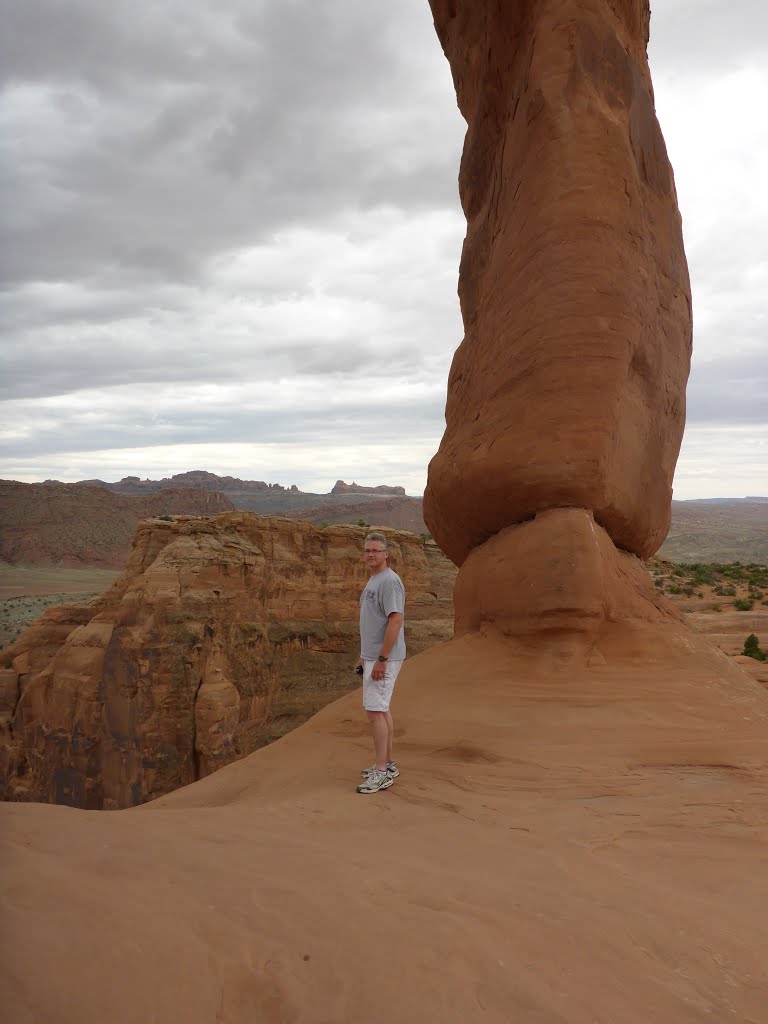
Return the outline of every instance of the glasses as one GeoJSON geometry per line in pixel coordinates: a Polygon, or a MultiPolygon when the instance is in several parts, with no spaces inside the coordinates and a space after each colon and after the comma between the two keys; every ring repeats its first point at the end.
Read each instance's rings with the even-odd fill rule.
{"type": "Polygon", "coordinates": [[[368,555],[369,554],[375,554],[384,553],[387,549],[364,549],[364,554],[368,555]]]}

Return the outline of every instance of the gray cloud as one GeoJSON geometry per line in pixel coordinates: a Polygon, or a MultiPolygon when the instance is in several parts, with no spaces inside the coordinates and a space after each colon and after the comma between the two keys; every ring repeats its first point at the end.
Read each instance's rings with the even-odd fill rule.
{"type": "MultiPolygon", "coordinates": [[[[384,7],[355,0],[167,0],[163,3],[108,4],[98,0],[0,0],[4,7],[0,55],[2,234],[0,238],[0,314],[4,329],[0,373],[8,427],[0,452],[7,465],[72,452],[210,443],[306,444],[308,465],[318,444],[329,450],[366,442],[374,380],[385,379],[387,414],[375,436],[407,450],[409,441],[440,436],[447,365],[462,334],[455,291],[463,225],[456,184],[464,126],[456,110],[450,74],[432,27],[427,0],[393,0],[384,7]]],[[[675,166],[692,275],[696,321],[694,363],[688,395],[689,422],[697,428],[765,424],[766,362],[761,266],[768,264],[768,212],[761,200],[768,139],[756,117],[735,132],[752,96],[734,108],[734,75],[747,74],[757,96],[768,65],[768,10],[760,0],[743,0],[737,13],[715,0],[668,0],[654,7],[650,53],[660,113],[675,166]]]]}
{"type": "Polygon", "coordinates": [[[664,0],[664,3],[652,4],[649,52],[651,60],[675,75],[695,74],[712,77],[713,71],[731,72],[753,62],[762,63],[768,48],[768,9],[762,0],[739,0],[738,5],[723,4],[723,0],[664,0]]]}
{"type": "Polygon", "coordinates": [[[712,359],[694,362],[687,392],[687,423],[719,425],[736,425],[765,424],[768,419],[767,397],[768,393],[768,364],[764,345],[750,350],[725,353],[712,359]]]}
{"type": "Polygon", "coordinates": [[[191,280],[204,278],[207,258],[220,250],[264,240],[288,223],[327,224],[344,208],[365,208],[390,203],[402,209],[455,207],[456,141],[426,104],[439,80],[446,107],[451,105],[436,45],[429,39],[428,60],[417,67],[408,63],[402,41],[418,27],[425,36],[426,16],[404,0],[389,5],[384,25],[378,12],[353,0],[328,4],[231,2],[222,6],[190,1],[127,9],[97,2],[25,4],[12,2],[5,48],[6,101],[13,125],[3,187],[12,208],[28,211],[7,224],[1,275],[8,281],[100,279],[118,270],[135,278],[191,280]],[[42,120],[45,138],[31,136],[42,120]]]}
{"type": "MultiPolygon", "coordinates": [[[[217,401],[190,402],[186,408],[169,417],[156,413],[150,392],[145,403],[117,396],[112,409],[88,408],[87,402],[77,409],[49,407],[47,419],[37,418],[30,435],[0,442],[0,458],[10,461],[39,456],[92,451],[96,449],[130,449],[154,444],[189,445],[208,443],[214,437],[219,444],[254,443],[306,444],[309,437],[313,447],[339,444],[339,437],[358,440],[371,430],[372,408],[370,398],[358,388],[347,388],[338,384],[333,408],[323,404],[321,395],[311,406],[305,403],[301,417],[297,417],[295,408],[285,404],[261,409],[256,401],[249,407],[221,396],[217,401]]],[[[405,399],[386,402],[387,429],[386,440],[390,444],[407,443],[427,437],[437,438],[435,427],[442,413],[444,401],[442,393],[425,396],[416,402],[405,399]]],[[[382,439],[371,433],[371,443],[382,439]]],[[[17,423],[24,430],[24,421],[17,423]]]]}

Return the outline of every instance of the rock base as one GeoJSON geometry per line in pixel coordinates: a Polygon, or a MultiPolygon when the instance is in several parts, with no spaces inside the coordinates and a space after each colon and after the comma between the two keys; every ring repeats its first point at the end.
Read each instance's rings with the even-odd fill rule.
{"type": "Polygon", "coordinates": [[[642,562],[634,555],[616,548],[608,534],[586,509],[560,508],[540,513],[531,521],[506,528],[472,551],[459,572],[454,593],[456,636],[494,628],[507,636],[532,639],[547,634],[595,635],[607,622],[662,622],[681,619],[680,613],[656,591],[642,562]]]}

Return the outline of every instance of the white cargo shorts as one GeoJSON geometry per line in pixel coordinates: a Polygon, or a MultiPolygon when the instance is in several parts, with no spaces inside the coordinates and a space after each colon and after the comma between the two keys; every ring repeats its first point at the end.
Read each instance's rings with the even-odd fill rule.
{"type": "Polygon", "coordinates": [[[364,660],[363,689],[363,706],[366,711],[373,711],[384,712],[388,711],[395,683],[404,661],[387,661],[385,667],[385,675],[383,679],[375,680],[371,677],[372,669],[378,662],[374,660],[364,660]]]}

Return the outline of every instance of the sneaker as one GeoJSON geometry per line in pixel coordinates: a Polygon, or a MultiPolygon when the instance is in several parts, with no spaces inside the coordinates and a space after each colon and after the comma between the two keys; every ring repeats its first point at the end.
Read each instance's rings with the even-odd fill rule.
{"type": "Polygon", "coordinates": [[[393,785],[394,780],[387,772],[383,772],[373,769],[364,782],[357,786],[357,792],[365,794],[372,793],[388,788],[393,785]]]}
{"type": "MultiPolygon", "coordinates": [[[[387,774],[393,779],[397,778],[400,773],[397,764],[393,761],[387,762],[386,770],[387,774]]],[[[375,769],[375,766],[362,770],[360,775],[364,778],[368,778],[375,769]]]]}

